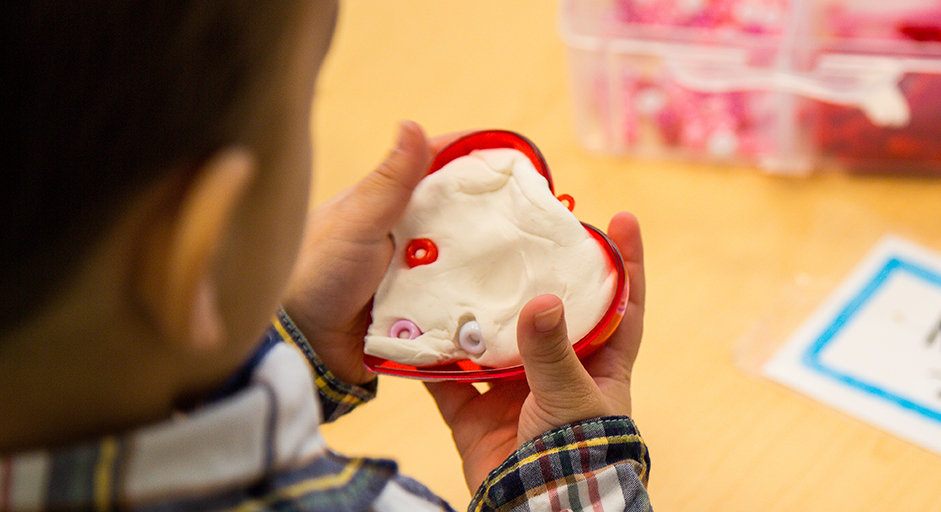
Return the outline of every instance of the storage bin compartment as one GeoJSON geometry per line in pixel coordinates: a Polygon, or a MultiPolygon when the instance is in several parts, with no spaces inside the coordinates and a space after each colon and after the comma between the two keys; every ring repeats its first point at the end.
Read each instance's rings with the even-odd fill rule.
{"type": "Polygon", "coordinates": [[[825,167],[855,172],[941,174],[941,4],[898,6],[890,11],[828,3],[789,3],[779,0],[685,0],[678,2],[654,0],[563,0],[560,27],[568,48],[577,135],[586,147],[600,152],[754,165],[773,173],[801,174],[825,167]]]}

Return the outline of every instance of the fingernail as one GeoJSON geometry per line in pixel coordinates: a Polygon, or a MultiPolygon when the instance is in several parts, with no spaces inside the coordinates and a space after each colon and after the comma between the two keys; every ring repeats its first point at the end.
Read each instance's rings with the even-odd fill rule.
{"type": "Polygon", "coordinates": [[[561,323],[563,308],[560,303],[552,308],[537,314],[534,317],[534,327],[536,331],[545,333],[553,330],[561,323]]]}

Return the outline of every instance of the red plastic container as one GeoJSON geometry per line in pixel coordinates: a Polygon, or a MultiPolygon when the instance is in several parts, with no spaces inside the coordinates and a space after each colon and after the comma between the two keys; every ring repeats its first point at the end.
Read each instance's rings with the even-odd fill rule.
{"type": "MultiPolygon", "coordinates": [[[[443,365],[420,367],[406,365],[365,354],[365,364],[372,372],[431,381],[445,380],[475,382],[520,379],[526,374],[522,365],[499,368],[482,367],[467,359],[443,365]]],[[[617,274],[616,293],[599,323],[585,336],[573,345],[579,358],[584,358],[603,344],[619,325],[625,311],[628,292],[627,279],[622,257],[616,245],[600,229],[582,222],[585,228],[601,245],[608,257],[610,266],[617,274]]],[[[459,139],[444,148],[433,161],[428,174],[435,172],[452,160],[470,154],[473,150],[504,148],[516,149],[527,155],[539,172],[546,178],[550,191],[555,192],[549,169],[540,151],[530,140],[516,133],[502,130],[489,130],[470,134],[459,139]]],[[[570,210],[575,206],[571,196],[559,195],[559,199],[567,204],[570,210]]]]}

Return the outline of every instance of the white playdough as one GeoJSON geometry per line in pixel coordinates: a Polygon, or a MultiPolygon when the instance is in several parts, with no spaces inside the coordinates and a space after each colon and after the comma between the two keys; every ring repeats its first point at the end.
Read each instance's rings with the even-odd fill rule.
{"type": "Polygon", "coordinates": [[[524,154],[514,149],[487,149],[454,160],[419,182],[401,222],[392,231],[396,249],[388,270],[376,294],[364,352],[385,359],[414,366],[428,366],[467,358],[482,366],[503,367],[520,363],[516,339],[517,320],[522,305],[538,295],[552,292],[563,300],[569,338],[574,342],[585,336],[600,320],[614,297],[617,276],[603,248],[548,188],[547,183],[524,154]],[[438,258],[433,263],[408,268],[404,250],[412,239],[430,238],[438,248],[438,258]],[[480,325],[479,335],[486,350],[474,355],[462,349],[458,339],[462,325],[472,320],[480,325]],[[415,323],[423,334],[413,340],[390,337],[390,326],[401,318],[415,323]]]}

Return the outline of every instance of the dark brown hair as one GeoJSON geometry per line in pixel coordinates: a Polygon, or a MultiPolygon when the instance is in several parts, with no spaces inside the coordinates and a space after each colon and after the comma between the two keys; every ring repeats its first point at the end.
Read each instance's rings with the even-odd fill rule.
{"type": "Polygon", "coordinates": [[[277,49],[298,14],[298,2],[234,0],[64,0],[6,2],[1,11],[5,92],[2,122],[11,134],[4,145],[5,193],[2,203],[3,277],[0,286],[0,328],[10,327],[66,281],[90,245],[96,240],[117,208],[166,169],[186,166],[239,137],[237,114],[261,79],[275,84],[277,49]]]}

